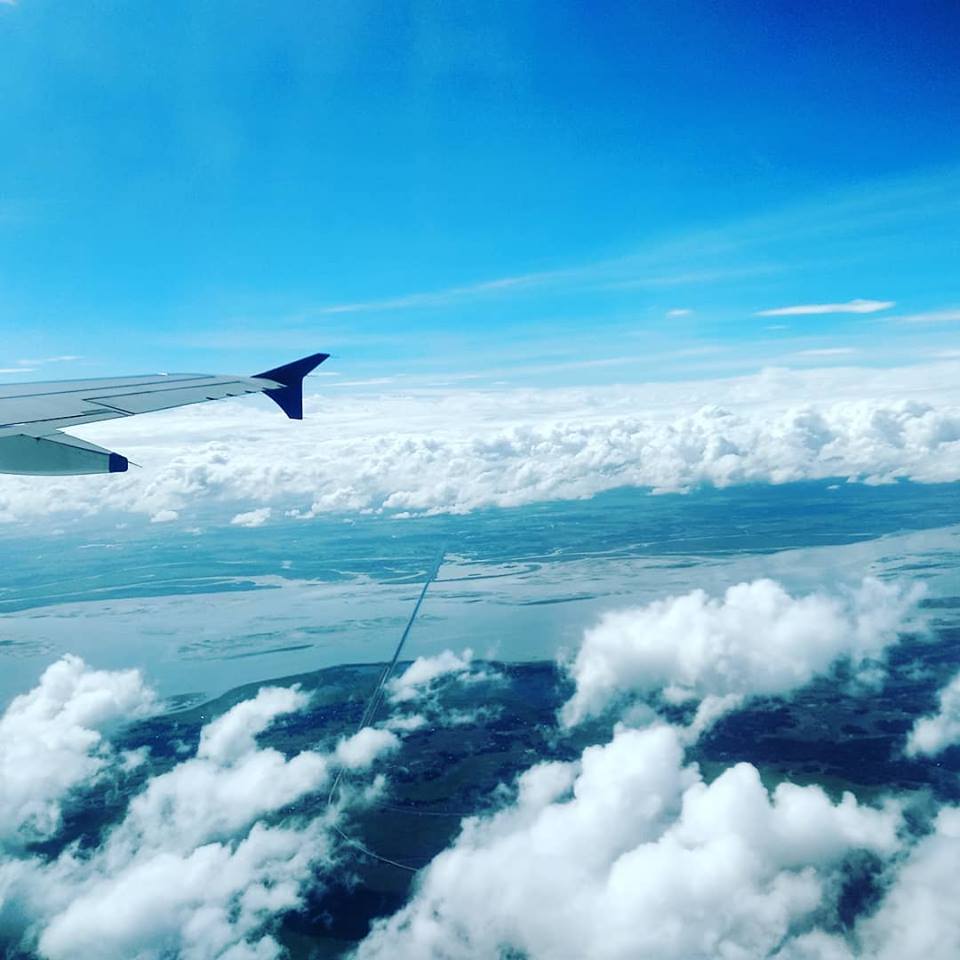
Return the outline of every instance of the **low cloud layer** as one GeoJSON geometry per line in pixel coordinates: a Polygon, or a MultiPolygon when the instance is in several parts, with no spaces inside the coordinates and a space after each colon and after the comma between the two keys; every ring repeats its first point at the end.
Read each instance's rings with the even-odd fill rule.
{"type": "Polygon", "coordinates": [[[829,670],[840,659],[848,661],[855,670],[874,670],[905,625],[920,595],[918,590],[867,579],[857,591],[834,595],[816,593],[793,598],[779,583],[764,579],[730,587],[721,598],[712,598],[701,590],[652,602],[646,606],[607,613],[588,631],[578,652],[568,669],[576,690],[562,711],[563,722],[570,726],[599,713],[626,695],[650,696],[659,692],[669,703],[698,703],[697,729],[753,696],[788,694],[829,670]]]}
{"type": "Polygon", "coordinates": [[[893,876],[893,881],[876,913],[858,925],[857,937],[860,955],[885,960],[902,960],[915,957],[927,960],[950,960],[960,955],[960,913],[957,909],[960,893],[957,865],[960,860],[960,808],[948,807],[941,810],[935,820],[933,832],[919,841],[893,876]]]}
{"type": "Polygon", "coordinates": [[[806,371],[768,370],[760,375],[726,380],[579,389],[482,391],[435,389],[360,396],[328,390],[328,396],[308,398],[306,421],[291,424],[253,401],[204,406],[86,427],[83,436],[130,456],[145,468],[112,477],[27,479],[0,476],[0,521],[13,522],[62,512],[92,514],[106,510],[129,511],[172,523],[194,508],[223,504],[238,525],[259,525],[290,509],[303,516],[342,511],[463,512],[487,506],[513,506],[553,499],[583,498],[623,485],[677,492],[703,484],[775,483],[837,477],[877,484],[905,477],[919,482],[960,480],[960,388],[956,362],[893,371],[837,370],[806,371]]]}
{"type": "Polygon", "coordinates": [[[434,656],[419,657],[400,675],[392,679],[387,686],[389,700],[394,704],[414,702],[429,697],[435,689],[438,682],[451,677],[462,678],[471,674],[473,655],[471,649],[466,649],[459,655],[447,649],[434,656]]]}
{"type": "Polygon", "coordinates": [[[788,942],[774,960],[928,960],[952,960],[960,955],[960,911],[956,910],[960,892],[957,865],[960,854],[960,808],[946,806],[936,816],[931,833],[917,841],[903,861],[891,864],[888,886],[875,911],[858,921],[848,937],[844,938],[819,930],[810,932],[788,942]]]}
{"type": "Polygon", "coordinates": [[[658,726],[642,730],[618,729],[609,743],[585,750],[579,762],[537,764],[520,778],[516,801],[491,817],[465,820],[460,837],[427,868],[410,903],[389,920],[379,923],[357,953],[358,960],[421,958],[498,958],[512,952],[531,958],[618,960],[640,956],[665,960],[685,960],[693,956],[761,957],[770,954],[790,932],[826,908],[847,855],[864,850],[887,856],[898,848],[899,811],[895,805],[875,809],[860,805],[848,794],[836,805],[818,788],[781,785],[770,795],[752,765],[738,764],[707,785],[694,765],[685,765],[681,735],[673,727],[658,726]]]}
{"type": "MultiPolygon", "coordinates": [[[[896,796],[864,804],[848,793],[831,798],[818,786],[766,785],[753,765],[740,762],[706,776],[690,758],[691,731],[636,712],[630,695],[692,698],[712,716],[756,695],[787,695],[841,660],[871,672],[911,617],[917,595],[912,589],[868,580],[858,590],[792,596],[771,580],[733,586],[720,598],[697,591],[609,615],[588,633],[570,668],[576,691],[564,710],[569,723],[621,704],[623,715],[603,742],[585,747],[574,760],[536,762],[494,795],[495,811],[463,820],[459,836],[422,871],[405,907],[377,923],[356,951],[356,960],[525,957],[534,960],[720,957],[789,960],[891,960],[918,956],[952,960],[960,948],[958,857],[960,811],[944,806],[917,833],[896,796]],[[862,881],[865,861],[881,870],[877,901],[854,923],[841,917],[847,884],[862,881]]],[[[446,652],[416,661],[390,685],[396,723],[392,729],[365,729],[324,751],[308,749],[289,756],[260,742],[272,725],[307,708],[310,697],[296,687],[266,687],[202,727],[196,747],[163,772],[150,772],[97,845],[43,855],[28,847],[31,839],[55,837],[70,802],[97,782],[147,758],[122,757],[109,747],[107,734],[127,717],[155,709],[152,695],[137,672],[94,671],[73,657],[52,665],[31,692],[13,701],[0,720],[0,750],[17,740],[32,744],[39,761],[7,763],[0,790],[0,936],[49,960],[182,957],[186,960],[279,960],[283,954],[274,923],[344,865],[336,831],[346,811],[385,790],[382,777],[351,779],[331,808],[323,802],[339,770],[363,771],[400,750],[405,718],[424,721],[448,690],[491,677],[469,654],[446,652]]]]}
{"type": "Polygon", "coordinates": [[[395,709],[387,724],[390,729],[402,732],[417,730],[427,725],[438,726],[453,726],[475,723],[492,715],[488,707],[483,704],[466,708],[453,707],[445,702],[444,694],[454,685],[467,686],[502,682],[503,676],[486,665],[475,662],[472,650],[468,648],[457,654],[448,649],[436,655],[419,657],[401,674],[390,681],[386,686],[388,700],[395,709]]]}
{"type": "Polygon", "coordinates": [[[48,838],[59,830],[62,800],[77,786],[94,782],[117,759],[104,737],[121,723],[150,713],[155,707],[155,699],[137,671],[100,671],[88,669],[81,659],[69,655],[47,668],[35,689],[14,699],[0,718],[0,855],[5,846],[19,847],[25,843],[48,838]]]}
{"type": "Polygon", "coordinates": [[[960,674],[957,674],[952,680],[939,694],[939,708],[936,714],[918,720],[914,725],[907,742],[906,753],[911,756],[921,755],[934,756],[951,746],[960,743],[960,674]]]}
{"type": "Polygon", "coordinates": [[[0,936],[52,960],[127,960],[176,956],[191,960],[271,960],[282,953],[269,928],[276,917],[300,905],[305,888],[321,881],[337,860],[331,830],[352,795],[311,818],[279,815],[297,801],[327,789],[338,766],[362,771],[399,745],[396,735],[382,730],[366,730],[339,743],[332,755],[306,750],[289,757],[256,741],[280,717],[303,710],[310,699],[296,688],[262,688],[254,698],[240,703],[202,728],[196,753],[166,771],[149,777],[119,820],[92,850],[69,846],[52,860],[17,849],[28,827],[34,835],[53,836],[58,825],[59,807],[75,791],[89,788],[113,760],[100,734],[106,724],[128,718],[153,699],[136,672],[92,671],[75,658],[66,658],[47,670],[36,689],[14,701],[0,720],[0,747],[8,752],[24,742],[40,758],[30,762],[24,750],[13,764],[6,756],[0,791],[4,814],[0,828],[0,884],[0,936]]]}
{"type": "Polygon", "coordinates": [[[848,793],[831,800],[820,787],[783,783],[769,790],[752,764],[734,763],[708,781],[688,758],[692,731],[639,715],[625,694],[660,694],[728,710],[754,695],[787,695],[842,660],[876,680],[876,667],[911,616],[918,592],[869,580],[855,591],[794,597],[770,580],[735,585],[718,599],[698,591],[606,616],[587,636],[570,672],[577,688],[564,713],[571,722],[618,702],[633,725],[618,721],[608,742],[587,747],[576,762],[537,762],[518,778],[513,794],[492,814],[464,819],[460,835],[424,870],[407,905],[376,925],[355,953],[355,960],[524,957],[528,960],[563,960],[588,956],[604,960],[686,960],[690,957],[771,958],[778,960],[897,960],[920,957],[948,960],[960,952],[956,859],[960,851],[960,810],[944,806],[916,833],[908,829],[901,802],[892,796],[867,806],[848,793]],[[878,897],[852,922],[842,908],[850,884],[864,886],[866,863],[876,879],[878,897]]]}

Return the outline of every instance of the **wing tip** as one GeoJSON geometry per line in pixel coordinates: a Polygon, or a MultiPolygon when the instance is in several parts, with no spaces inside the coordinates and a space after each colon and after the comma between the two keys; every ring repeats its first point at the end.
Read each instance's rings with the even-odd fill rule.
{"type": "Polygon", "coordinates": [[[290,419],[303,420],[302,393],[302,386],[304,378],[331,355],[327,353],[315,353],[256,375],[255,379],[267,379],[283,385],[279,387],[265,389],[264,393],[272,399],[290,419]]]}
{"type": "Polygon", "coordinates": [[[286,386],[291,386],[301,382],[311,372],[328,358],[329,353],[315,353],[264,372],[255,374],[255,378],[273,380],[286,386]]]}

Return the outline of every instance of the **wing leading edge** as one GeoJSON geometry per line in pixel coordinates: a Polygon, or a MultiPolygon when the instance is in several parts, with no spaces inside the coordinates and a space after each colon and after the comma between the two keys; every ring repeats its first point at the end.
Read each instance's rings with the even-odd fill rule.
{"type": "Polygon", "coordinates": [[[64,381],[0,386],[0,473],[36,475],[66,475],[126,472],[129,463],[126,457],[62,432],[64,428],[218,399],[264,392],[292,419],[303,419],[302,386],[304,377],[328,358],[327,353],[318,353],[250,377],[177,374],[123,378],[111,380],[64,381]]]}

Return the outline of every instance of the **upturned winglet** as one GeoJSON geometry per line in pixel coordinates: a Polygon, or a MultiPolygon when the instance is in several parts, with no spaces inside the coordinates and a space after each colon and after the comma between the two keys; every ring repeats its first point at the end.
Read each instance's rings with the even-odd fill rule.
{"type": "Polygon", "coordinates": [[[280,386],[264,389],[264,393],[272,399],[290,419],[303,419],[303,396],[302,387],[304,378],[330,356],[326,353],[317,353],[256,375],[255,379],[271,380],[280,386]]]}

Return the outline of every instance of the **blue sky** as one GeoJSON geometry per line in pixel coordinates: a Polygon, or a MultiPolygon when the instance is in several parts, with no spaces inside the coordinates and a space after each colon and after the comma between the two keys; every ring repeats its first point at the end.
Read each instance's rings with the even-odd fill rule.
{"type": "Polygon", "coordinates": [[[959,348],[960,66],[955,54],[960,8],[953,2],[872,3],[374,4],[359,2],[84,4],[0,0],[0,306],[6,379],[182,369],[252,371],[318,348],[336,354],[328,369],[347,381],[387,378],[399,383],[594,383],[748,372],[761,366],[922,361],[959,348]],[[873,311],[759,315],[781,307],[848,303],[877,300],[873,311]]]}

